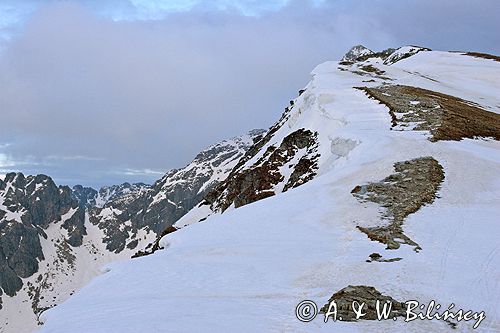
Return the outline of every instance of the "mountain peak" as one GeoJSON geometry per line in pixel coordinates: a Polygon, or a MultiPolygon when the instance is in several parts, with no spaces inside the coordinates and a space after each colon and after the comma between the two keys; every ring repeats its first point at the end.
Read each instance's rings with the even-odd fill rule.
{"type": "Polygon", "coordinates": [[[342,57],[341,61],[356,61],[359,57],[375,53],[371,50],[362,45],[357,45],[353,47],[342,57]]]}

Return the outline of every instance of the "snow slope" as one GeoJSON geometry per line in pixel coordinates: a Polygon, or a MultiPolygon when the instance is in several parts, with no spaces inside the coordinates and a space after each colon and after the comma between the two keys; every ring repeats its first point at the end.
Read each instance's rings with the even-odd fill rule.
{"type": "Polygon", "coordinates": [[[93,278],[102,273],[101,269],[110,262],[128,259],[139,251],[151,247],[165,228],[169,226],[203,198],[203,194],[224,178],[257,137],[262,134],[263,130],[254,130],[244,135],[214,144],[201,151],[192,162],[185,167],[170,171],[153,185],[127,183],[101,188],[99,192],[91,188],[56,186],[50,177],[44,175],[26,176],[13,172],[0,181],[0,333],[18,333],[31,332],[37,328],[39,313],[64,301],[93,278]]]}
{"type": "MultiPolygon", "coordinates": [[[[306,90],[296,101],[289,118],[276,135],[281,136],[301,128],[318,132],[320,157],[318,175],[312,181],[287,192],[212,216],[203,222],[190,225],[162,238],[163,251],[127,262],[111,264],[107,273],[101,275],[63,304],[42,314],[43,325],[40,332],[196,332],[207,329],[216,332],[449,332],[451,327],[443,321],[369,321],[324,323],[320,314],[313,322],[304,323],[295,319],[295,307],[301,300],[310,299],[322,307],[333,293],[349,285],[370,285],[400,301],[415,299],[423,303],[435,300],[445,308],[451,303],[464,310],[485,311],[486,317],[476,332],[500,332],[500,270],[498,217],[500,213],[500,143],[494,140],[428,141],[428,134],[421,131],[390,131],[391,121],[387,108],[353,87],[398,83],[439,91],[471,101],[493,112],[500,113],[500,63],[459,54],[433,51],[419,53],[388,66],[380,59],[368,59],[364,64],[386,72],[382,75],[370,71],[360,74],[356,67],[339,67],[338,62],[327,62],[315,68],[306,90]],[[355,227],[375,225],[380,221],[380,209],[375,203],[360,203],[350,192],[356,185],[379,181],[393,173],[393,163],[430,155],[444,167],[445,178],[436,200],[408,217],[403,226],[405,233],[422,247],[420,253],[405,245],[396,250],[386,250],[384,245],[370,240],[355,227]],[[365,262],[371,252],[377,252],[388,258],[403,258],[394,262],[365,262]]],[[[455,331],[471,332],[472,322],[460,322],[455,331]]]]}

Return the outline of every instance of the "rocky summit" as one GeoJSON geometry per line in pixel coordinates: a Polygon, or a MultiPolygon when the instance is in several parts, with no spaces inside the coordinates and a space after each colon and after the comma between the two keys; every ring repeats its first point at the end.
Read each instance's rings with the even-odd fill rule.
{"type": "Polygon", "coordinates": [[[373,54],[374,54],[374,52],[362,45],[357,45],[353,47],[342,57],[341,61],[344,62],[353,62],[364,56],[369,56],[373,54]]]}

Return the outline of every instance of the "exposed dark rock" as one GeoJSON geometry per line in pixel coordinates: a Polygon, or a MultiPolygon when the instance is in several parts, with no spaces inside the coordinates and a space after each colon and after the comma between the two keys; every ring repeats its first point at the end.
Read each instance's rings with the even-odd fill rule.
{"type": "MultiPolygon", "coordinates": [[[[233,204],[237,208],[252,202],[275,195],[274,186],[283,181],[285,177],[281,174],[279,169],[294,158],[299,150],[305,149],[306,151],[295,167],[289,180],[285,186],[284,190],[298,186],[312,179],[317,169],[317,165],[316,161],[319,156],[316,152],[317,146],[316,133],[303,129],[299,129],[286,136],[282,141],[279,147],[269,146],[266,151],[252,167],[241,169],[243,170],[234,169],[225,181],[205,197],[206,201],[212,204],[214,209],[224,211],[233,204]]],[[[256,145],[261,146],[260,142],[256,145]]]]}
{"type": "Polygon", "coordinates": [[[159,239],[164,231],[169,229],[174,223],[202,200],[206,194],[216,186],[248,150],[251,145],[262,138],[264,130],[253,130],[248,133],[248,138],[236,138],[213,145],[198,154],[190,164],[184,168],[169,171],[166,175],[149,187],[136,184],[131,185],[127,183],[100,191],[100,197],[107,197],[101,208],[97,207],[90,210],[90,221],[104,231],[106,235],[104,240],[109,251],[120,253],[134,236],[141,228],[155,233],[159,239]]]}
{"type": "MultiPolygon", "coordinates": [[[[291,188],[294,188],[304,184],[309,181],[313,179],[318,169],[317,159],[319,158],[319,154],[317,154],[310,157],[306,156],[301,157],[299,161],[295,167],[288,181],[285,185],[283,190],[284,192],[291,188]]],[[[311,146],[311,153],[315,152],[316,145],[311,146]]]]}
{"type": "Polygon", "coordinates": [[[161,249],[159,243],[162,237],[163,237],[168,234],[172,233],[178,230],[178,229],[172,226],[170,226],[165,229],[157,238],[155,242],[150,244],[146,247],[146,250],[141,250],[135,253],[132,257],[133,258],[144,256],[152,254],[158,250],[161,249]]]}
{"type": "Polygon", "coordinates": [[[83,236],[87,234],[85,226],[85,209],[82,207],[78,207],[71,217],[65,221],[62,226],[64,228],[68,231],[69,238],[67,240],[68,244],[74,247],[80,246],[82,244],[83,236]]]}
{"type": "Polygon", "coordinates": [[[391,297],[380,293],[375,287],[361,285],[355,286],[350,285],[333,294],[326,304],[320,309],[320,313],[327,313],[331,302],[335,301],[337,308],[337,319],[341,317],[343,321],[357,321],[356,316],[352,306],[353,302],[360,304],[364,303],[363,312],[365,315],[359,319],[363,320],[377,320],[377,301],[379,301],[380,310],[385,303],[391,303],[392,307],[388,317],[389,319],[400,316],[406,316],[406,304],[402,302],[398,301],[391,297]]]}
{"type": "Polygon", "coordinates": [[[371,258],[365,261],[370,262],[393,262],[398,261],[403,259],[401,258],[397,258],[383,259],[382,255],[381,255],[378,253],[373,253],[368,257],[371,258]]]}
{"type": "Polygon", "coordinates": [[[9,296],[13,296],[21,289],[23,284],[21,279],[19,277],[8,264],[5,254],[1,245],[0,247],[0,287],[1,285],[0,294],[2,290],[9,296]]]}
{"type": "Polygon", "coordinates": [[[360,62],[365,61],[371,58],[380,58],[384,60],[386,59],[397,50],[389,47],[388,49],[378,52],[361,56],[357,58],[357,61],[360,62]]]}
{"type": "Polygon", "coordinates": [[[76,198],[78,201],[80,206],[83,207],[88,208],[92,207],[96,205],[96,199],[98,195],[98,192],[94,189],[90,187],[84,187],[81,185],[75,185],[72,189],[73,194],[76,198]]]}
{"type": "Polygon", "coordinates": [[[394,166],[396,172],[379,182],[355,187],[351,192],[356,197],[362,202],[369,201],[377,203],[384,208],[383,219],[388,222],[388,225],[373,227],[364,227],[358,226],[359,230],[367,234],[370,239],[376,241],[386,244],[388,249],[397,249],[402,244],[414,246],[416,250],[420,249],[419,245],[405,235],[402,228],[403,222],[406,217],[420,209],[423,205],[432,203],[436,197],[437,192],[444,178],[444,172],[442,167],[436,160],[431,157],[423,157],[407,161],[395,163],[394,166]]]}
{"type": "Polygon", "coordinates": [[[358,61],[359,58],[365,56],[369,56],[373,54],[374,52],[362,45],[357,45],[353,47],[342,57],[341,62],[354,62],[358,61]]]}
{"type": "Polygon", "coordinates": [[[44,175],[30,176],[25,177],[22,173],[9,173],[0,184],[0,192],[2,203],[6,208],[0,216],[0,273],[0,286],[7,295],[12,296],[23,286],[20,278],[26,278],[38,271],[39,262],[44,259],[39,236],[47,237],[44,231],[51,223],[58,223],[64,215],[72,209],[76,210],[72,217],[64,221],[63,227],[68,230],[69,243],[74,246],[81,245],[81,240],[86,231],[84,225],[84,210],[79,208],[79,202],[73,195],[71,189],[65,186],[57,187],[50,177],[44,175]]]}
{"type": "Polygon", "coordinates": [[[127,248],[129,249],[133,249],[137,247],[138,243],[138,240],[136,239],[134,240],[133,240],[127,244],[127,248]]]}
{"type": "Polygon", "coordinates": [[[425,51],[431,51],[431,49],[423,47],[411,45],[412,46],[408,46],[400,48],[396,50],[392,53],[384,60],[384,64],[389,65],[391,65],[397,62],[410,57],[420,52],[425,51]]]}

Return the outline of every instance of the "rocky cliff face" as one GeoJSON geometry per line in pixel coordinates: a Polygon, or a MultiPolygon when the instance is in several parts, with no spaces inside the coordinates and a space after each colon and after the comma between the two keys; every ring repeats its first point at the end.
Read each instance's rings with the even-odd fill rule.
{"type": "Polygon", "coordinates": [[[0,183],[0,307],[5,307],[0,312],[1,325],[17,325],[20,319],[18,309],[35,324],[37,315],[46,309],[56,305],[98,272],[100,266],[116,259],[129,257],[155,240],[162,231],[173,224],[189,210],[201,201],[203,197],[224,179],[254,142],[260,139],[264,131],[254,130],[245,135],[215,144],[200,152],[190,164],[183,168],[170,171],[153,185],[125,183],[96,190],[78,185],[73,187],[57,186],[51,178],[44,175],[26,176],[21,173],[9,173],[0,183]]]}
{"type": "MultiPolygon", "coordinates": [[[[175,227],[180,228],[190,224],[202,221],[211,215],[221,213],[231,207],[236,208],[272,196],[303,184],[312,179],[316,174],[319,158],[317,133],[305,128],[298,128],[291,131],[284,125],[292,121],[291,116],[295,109],[299,114],[302,106],[296,106],[293,99],[285,109],[280,119],[263,135],[259,137],[229,173],[226,179],[209,191],[205,191],[204,200],[185,216],[175,223],[175,227]]],[[[299,96],[303,94],[306,90],[300,90],[299,96]]]]}
{"type": "Polygon", "coordinates": [[[182,169],[172,170],[150,187],[138,187],[118,199],[112,199],[107,201],[100,199],[106,191],[101,191],[97,201],[104,203],[90,211],[90,221],[104,231],[107,236],[104,240],[109,251],[118,252],[122,251],[125,247],[132,250],[137,248],[138,231],[142,230],[158,235],[171,226],[192,208],[202,200],[204,196],[223,180],[238,162],[251,145],[262,137],[264,130],[254,130],[243,136],[221,142],[211,146],[199,153],[191,163],[182,169]]]}
{"type": "Polygon", "coordinates": [[[85,208],[81,206],[69,187],[55,185],[51,178],[43,175],[25,177],[22,173],[8,173],[0,185],[0,286],[8,296],[13,296],[23,287],[22,278],[26,278],[38,271],[40,261],[45,260],[40,241],[41,238],[47,239],[45,230],[52,224],[58,224],[66,234],[65,241],[72,246],[80,246],[84,235],[86,235],[85,220],[85,208]]]}

